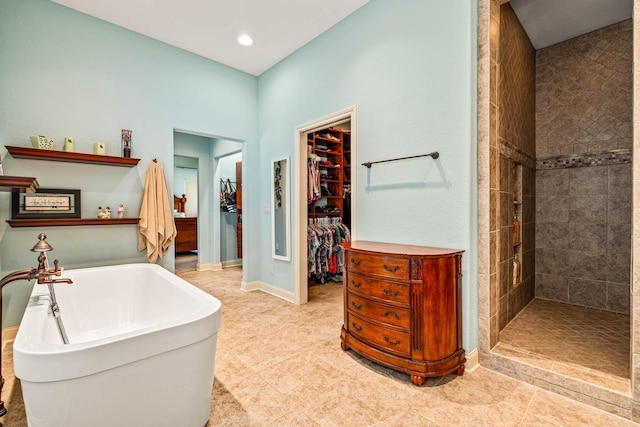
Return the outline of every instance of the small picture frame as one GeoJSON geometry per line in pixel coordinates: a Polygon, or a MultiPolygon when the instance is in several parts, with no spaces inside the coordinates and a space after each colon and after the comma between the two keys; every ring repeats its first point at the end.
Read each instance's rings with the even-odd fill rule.
{"type": "Polygon", "coordinates": [[[19,219],[79,218],[81,214],[81,207],[80,190],[38,188],[35,193],[26,193],[12,192],[12,219],[19,219]]]}

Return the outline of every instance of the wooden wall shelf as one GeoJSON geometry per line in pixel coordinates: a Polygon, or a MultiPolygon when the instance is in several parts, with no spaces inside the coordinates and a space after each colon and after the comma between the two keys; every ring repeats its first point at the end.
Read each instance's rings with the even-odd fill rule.
{"type": "Polygon", "coordinates": [[[0,175],[0,191],[15,191],[31,193],[35,192],[39,185],[37,179],[33,177],[24,177],[12,176],[0,175]]]}
{"type": "Polygon", "coordinates": [[[69,226],[103,226],[124,225],[137,224],[141,218],[116,218],[108,219],[86,218],[55,218],[53,219],[11,219],[7,221],[11,227],[46,227],[69,226]]]}
{"type": "Polygon", "coordinates": [[[20,158],[40,160],[45,160],[67,162],[96,164],[129,167],[135,166],[139,163],[140,159],[134,158],[130,158],[74,152],[69,152],[53,150],[45,150],[26,147],[10,146],[5,146],[11,155],[16,158],[20,158]]]}

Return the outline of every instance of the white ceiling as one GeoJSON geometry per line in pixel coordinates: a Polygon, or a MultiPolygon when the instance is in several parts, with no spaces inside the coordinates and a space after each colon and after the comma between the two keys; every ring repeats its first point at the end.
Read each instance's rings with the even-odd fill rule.
{"type": "Polygon", "coordinates": [[[325,31],[368,2],[367,0],[152,0],[51,0],[57,3],[224,64],[254,75],[259,75],[325,31]],[[254,40],[253,46],[243,46],[237,43],[237,37],[243,33],[249,34],[254,40]]]}
{"type": "Polygon", "coordinates": [[[513,8],[535,49],[540,49],[630,18],[632,17],[633,0],[510,0],[513,8]]]}

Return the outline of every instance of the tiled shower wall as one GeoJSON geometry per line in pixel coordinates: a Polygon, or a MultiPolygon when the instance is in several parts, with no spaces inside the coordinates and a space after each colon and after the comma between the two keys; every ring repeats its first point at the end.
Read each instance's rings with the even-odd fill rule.
{"type": "Polygon", "coordinates": [[[536,150],[538,158],[616,149],[632,149],[632,67],[633,61],[632,20],[627,20],[537,51],[536,56],[536,150]]]}
{"type": "Polygon", "coordinates": [[[538,170],[536,174],[536,297],[625,313],[629,313],[631,230],[631,191],[632,177],[631,164],[583,167],[563,169],[538,170]]]}
{"type": "Polygon", "coordinates": [[[554,167],[536,171],[536,297],[625,313],[629,313],[631,229],[631,165],[628,156],[617,156],[613,164],[583,166],[594,159],[605,159],[607,155],[593,153],[632,148],[632,21],[628,20],[538,51],[536,67],[536,147],[539,167],[543,162],[554,167]],[[573,155],[572,161],[552,161],[551,156],[573,155]]]}
{"type": "Polygon", "coordinates": [[[490,228],[490,244],[492,248],[490,254],[490,285],[491,345],[497,344],[499,331],[533,298],[535,286],[534,214],[535,124],[535,52],[516,16],[509,4],[499,5],[493,1],[491,15],[491,60],[490,77],[492,81],[491,87],[496,89],[490,96],[490,203],[491,207],[490,228]],[[513,228],[514,213],[521,225],[521,245],[514,247],[513,228]],[[513,282],[513,260],[516,252],[521,263],[521,281],[513,282]],[[516,174],[517,164],[522,170],[521,174],[516,174]]]}

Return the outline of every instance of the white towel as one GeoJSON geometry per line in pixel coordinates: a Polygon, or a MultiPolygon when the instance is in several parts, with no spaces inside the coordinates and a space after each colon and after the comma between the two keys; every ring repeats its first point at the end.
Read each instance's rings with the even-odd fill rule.
{"type": "Polygon", "coordinates": [[[162,257],[168,250],[177,233],[173,218],[173,211],[166,182],[165,176],[161,162],[151,161],[148,171],[140,211],[140,220],[138,226],[138,251],[146,248],[148,261],[154,264],[157,260],[158,256],[162,257]]]}

